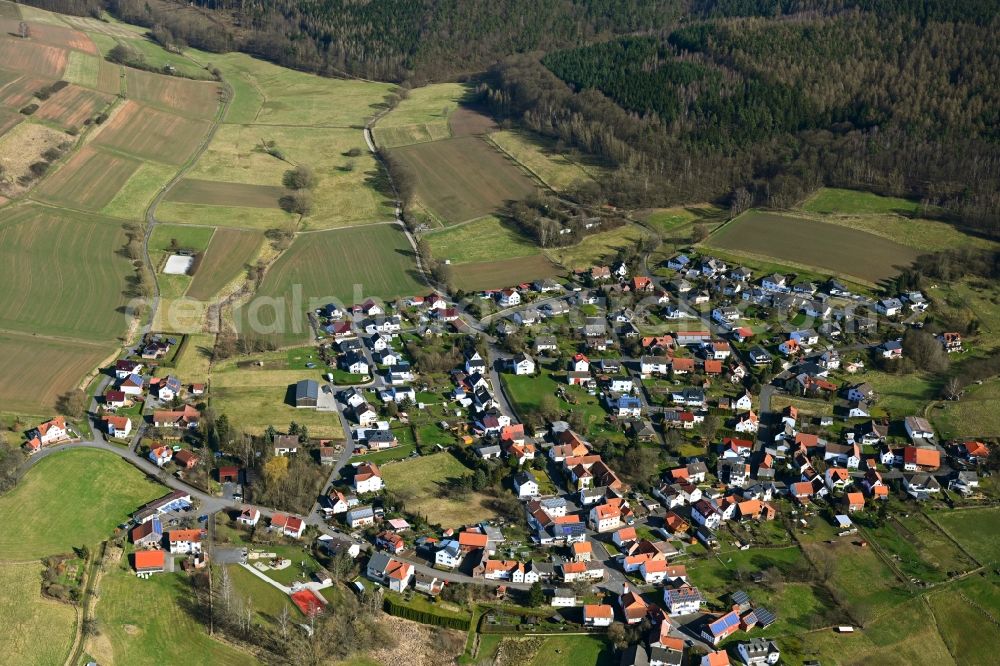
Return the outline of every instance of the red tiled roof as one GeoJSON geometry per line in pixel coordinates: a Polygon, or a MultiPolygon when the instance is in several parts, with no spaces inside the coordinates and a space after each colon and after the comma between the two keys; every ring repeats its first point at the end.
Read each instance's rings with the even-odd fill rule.
{"type": "Polygon", "coordinates": [[[157,550],[149,550],[145,551],[138,551],[134,553],[134,563],[136,570],[152,569],[157,568],[163,568],[165,563],[165,555],[163,551],[157,550]]]}

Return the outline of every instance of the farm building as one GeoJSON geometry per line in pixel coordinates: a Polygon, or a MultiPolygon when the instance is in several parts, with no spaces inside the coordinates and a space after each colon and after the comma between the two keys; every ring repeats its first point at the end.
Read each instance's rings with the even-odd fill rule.
{"type": "Polygon", "coordinates": [[[318,406],[319,386],[315,380],[301,380],[296,384],[295,397],[295,408],[315,408],[318,406]]]}

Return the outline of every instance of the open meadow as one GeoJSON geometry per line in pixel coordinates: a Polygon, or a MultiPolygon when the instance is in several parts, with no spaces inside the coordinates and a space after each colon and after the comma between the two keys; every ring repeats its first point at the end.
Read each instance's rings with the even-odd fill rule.
{"type": "Polygon", "coordinates": [[[647,232],[637,224],[626,224],[617,228],[587,236],[577,244],[564,247],[554,247],[545,250],[546,255],[551,259],[571,270],[584,269],[602,263],[611,262],[620,249],[634,246],[647,232]]]}
{"type": "Polygon", "coordinates": [[[66,50],[34,41],[25,42],[19,39],[8,37],[6,31],[0,39],[0,61],[9,69],[50,79],[58,79],[62,74],[66,66],[68,56],[66,50]]]}
{"type": "Polygon", "coordinates": [[[603,170],[600,166],[593,164],[586,165],[576,162],[563,152],[556,150],[555,143],[538,135],[523,130],[504,130],[489,134],[489,140],[514,159],[553,190],[564,190],[576,183],[590,182],[602,175],[603,170]]]}
{"type": "Polygon", "coordinates": [[[112,535],[115,527],[146,502],[166,494],[168,489],[148,480],[144,474],[114,454],[90,449],[73,449],[53,454],[39,461],[14,489],[0,497],[0,524],[7,526],[0,536],[0,559],[35,559],[85,545],[91,547],[112,535]]]}
{"type": "Polygon", "coordinates": [[[450,261],[452,265],[482,262],[491,262],[537,255],[541,253],[540,248],[513,228],[494,216],[488,216],[481,219],[431,232],[422,236],[430,245],[432,256],[436,261],[450,261]]]}
{"type": "Polygon", "coordinates": [[[105,214],[128,219],[139,219],[143,218],[147,209],[156,195],[173,177],[176,172],[176,167],[152,162],[141,162],[137,169],[133,172],[111,200],[100,211],[105,214]]]}
{"type": "Polygon", "coordinates": [[[946,511],[933,514],[934,521],[956,540],[974,557],[982,564],[989,568],[995,567],[1000,561],[1000,508],[985,508],[965,509],[958,511],[946,511]]]}
{"type": "Polygon", "coordinates": [[[336,299],[345,304],[359,303],[370,297],[388,299],[417,294],[426,289],[416,266],[414,252],[402,230],[398,226],[386,224],[298,235],[289,249],[272,265],[254,299],[240,310],[238,319],[244,332],[255,332],[277,337],[284,344],[310,339],[312,335],[305,319],[305,312],[336,299]]]}
{"type": "Polygon", "coordinates": [[[103,576],[100,585],[100,594],[95,610],[100,634],[88,640],[87,651],[102,663],[155,666],[162,664],[199,663],[223,666],[240,666],[259,663],[254,657],[209,637],[204,628],[193,616],[196,600],[188,577],[178,574],[160,574],[145,580],[138,579],[131,571],[115,568],[103,576]]]}
{"type": "Polygon", "coordinates": [[[303,126],[342,127],[357,127],[359,132],[366,120],[383,107],[385,97],[393,88],[392,84],[354,80],[326,78],[283,68],[241,53],[213,54],[201,53],[189,48],[189,54],[200,62],[209,63],[221,70],[225,79],[234,87],[235,96],[225,118],[226,123],[303,126]]]}
{"type": "Polygon", "coordinates": [[[472,474],[472,471],[450,453],[444,452],[386,464],[381,467],[386,486],[405,502],[407,511],[422,514],[432,523],[437,523],[444,527],[455,527],[479,522],[495,517],[495,512],[488,507],[489,498],[483,494],[471,492],[463,496],[448,496],[445,484],[450,480],[472,474]]]}
{"type": "Polygon", "coordinates": [[[453,136],[449,125],[449,116],[457,109],[460,102],[470,91],[466,85],[455,83],[439,83],[411,89],[395,108],[378,120],[373,132],[376,143],[381,148],[385,149],[448,138],[453,136]]]}
{"type": "Polygon", "coordinates": [[[293,421],[306,426],[311,436],[335,439],[344,439],[344,433],[337,413],[307,409],[297,409],[293,404],[294,384],[303,379],[321,380],[318,370],[298,370],[259,368],[253,367],[250,361],[242,358],[237,361],[229,361],[211,368],[211,406],[219,413],[225,413],[233,424],[248,433],[261,434],[269,427],[283,428],[293,421]]]}
{"type": "Polygon", "coordinates": [[[41,597],[42,563],[35,561],[23,562],[0,562],[0,588],[4,589],[0,597],[0,650],[4,656],[3,663],[19,666],[46,666],[63,663],[69,654],[73,642],[76,617],[75,609],[69,604],[41,597]]]}
{"type": "Polygon", "coordinates": [[[126,242],[119,222],[95,216],[34,205],[27,205],[5,211],[0,227],[0,280],[6,287],[0,291],[0,328],[45,336],[58,336],[95,341],[109,341],[124,333],[127,316],[117,310],[128,301],[123,294],[131,267],[126,259],[116,253],[126,242]]]}
{"type": "MultiPolygon", "coordinates": [[[[283,175],[296,164],[310,167],[316,175],[316,185],[312,190],[313,205],[311,214],[304,219],[305,228],[314,229],[332,228],[392,219],[393,209],[390,199],[376,186],[379,168],[365,144],[363,133],[357,129],[320,127],[238,125],[227,124],[220,127],[204,154],[197,161],[188,178],[216,184],[209,199],[204,191],[199,198],[183,197],[183,189],[171,192],[170,201],[237,206],[262,205],[266,196],[271,198],[267,205],[276,206],[278,197],[283,191],[283,175]],[[243,203],[235,196],[220,200],[220,192],[239,189],[235,184],[260,187],[255,193],[252,189],[243,203]],[[270,152],[265,148],[263,142],[274,142],[270,152]]],[[[256,221],[263,216],[261,211],[243,211],[244,223],[231,226],[262,228],[256,221]]]]}
{"type": "Polygon", "coordinates": [[[523,172],[519,166],[479,137],[469,136],[399,147],[390,152],[413,172],[416,195],[434,216],[446,224],[454,224],[493,213],[509,201],[522,199],[536,192],[537,187],[530,177],[523,172]]]}
{"type": "Polygon", "coordinates": [[[62,77],[66,80],[84,87],[98,90],[107,93],[117,94],[121,88],[121,81],[122,67],[114,64],[98,56],[85,54],[79,51],[73,51],[69,53],[66,69],[62,77]]]}
{"type": "Polygon", "coordinates": [[[713,234],[704,244],[709,248],[718,248],[738,255],[763,256],[848,276],[867,283],[873,284],[896,275],[901,268],[909,266],[919,253],[915,250],[888,239],[858,230],[810,219],[769,212],[753,210],[739,216],[713,234]]]}
{"type": "Polygon", "coordinates": [[[183,178],[171,189],[166,198],[169,201],[185,203],[256,208],[278,208],[280,197],[286,192],[281,186],[253,185],[238,183],[218,182],[188,178],[183,178]]]}

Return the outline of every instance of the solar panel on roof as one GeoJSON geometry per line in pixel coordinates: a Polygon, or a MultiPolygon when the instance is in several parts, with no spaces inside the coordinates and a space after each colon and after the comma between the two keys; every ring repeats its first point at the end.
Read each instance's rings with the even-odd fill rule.
{"type": "Polygon", "coordinates": [[[746,592],[742,590],[739,590],[731,594],[732,600],[735,604],[744,605],[750,603],[750,598],[746,592]]]}
{"type": "Polygon", "coordinates": [[[735,626],[739,626],[740,620],[738,615],[734,613],[729,613],[709,625],[711,631],[715,634],[721,634],[735,626]]]}
{"type": "Polygon", "coordinates": [[[766,627],[775,622],[776,618],[775,614],[768,610],[763,608],[757,608],[754,612],[757,618],[759,626],[766,627]]]}

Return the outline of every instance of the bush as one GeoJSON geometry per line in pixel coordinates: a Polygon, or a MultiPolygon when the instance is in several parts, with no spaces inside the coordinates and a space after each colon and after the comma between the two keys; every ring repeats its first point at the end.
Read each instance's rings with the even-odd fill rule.
{"type": "Polygon", "coordinates": [[[21,114],[29,116],[35,113],[38,109],[39,105],[32,103],[20,109],[21,114]]]}
{"type": "Polygon", "coordinates": [[[297,190],[281,197],[279,201],[281,208],[287,212],[302,215],[309,215],[312,211],[313,203],[311,194],[305,190],[297,190]]]}
{"type": "Polygon", "coordinates": [[[309,165],[300,165],[292,169],[284,172],[283,183],[287,188],[295,190],[312,189],[316,183],[315,173],[309,165]]]}

